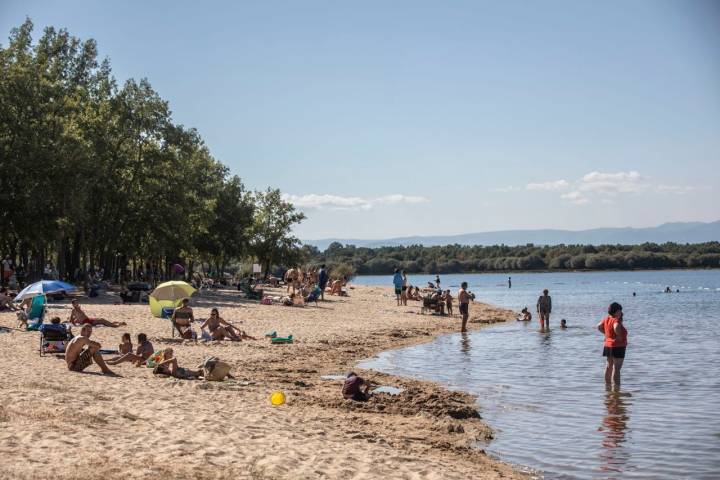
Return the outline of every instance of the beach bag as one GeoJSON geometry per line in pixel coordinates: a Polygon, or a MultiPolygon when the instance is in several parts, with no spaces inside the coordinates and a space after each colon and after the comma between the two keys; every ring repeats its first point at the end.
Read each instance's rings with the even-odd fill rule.
{"type": "Polygon", "coordinates": [[[208,381],[223,381],[230,371],[231,367],[230,365],[216,357],[208,357],[201,365],[204,373],[203,377],[208,381]]]}

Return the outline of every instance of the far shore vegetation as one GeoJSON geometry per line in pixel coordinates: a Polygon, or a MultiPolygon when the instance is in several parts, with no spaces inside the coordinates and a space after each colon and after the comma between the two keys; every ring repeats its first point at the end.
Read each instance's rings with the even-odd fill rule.
{"type": "Polygon", "coordinates": [[[666,243],[662,244],[648,243],[637,245],[573,245],[539,246],[530,244],[523,246],[471,246],[451,245],[426,247],[418,245],[369,248],[346,245],[334,242],[323,252],[312,246],[303,246],[304,255],[312,264],[327,263],[332,270],[341,270],[346,275],[380,275],[391,274],[395,268],[403,269],[410,274],[420,273],[429,274],[474,273],[525,271],[620,270],[692,268],[720,268],[720,242],[689,244],[666,243]]]}

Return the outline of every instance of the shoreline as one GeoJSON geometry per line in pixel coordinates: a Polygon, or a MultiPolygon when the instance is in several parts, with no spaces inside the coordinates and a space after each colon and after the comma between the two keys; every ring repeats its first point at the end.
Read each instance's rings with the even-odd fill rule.
{"type": "MultiPolygon", "coordinates": [[[[98,328],[94,334],[105,347],[115,347],[122,332],[146,332],[156,347],[172,345],[182,366],[194,366],[210,354],[231,363],[236,380],[219,383],[156,378],[146,369],[123,365],[114,368],[122,378],[96,376],[97,366],[91,366],[87,375],[68,372],[61,360],[36,355],[37,334],[12,331],[0,334],[0,364],[11,373],[0,378],[0,389],[7,393],[0,404],[0,450],[9,465],[0,478],[34,478],[47,467],[59,478],[82,478],[88,475],[115,478],[138,475],[168,474],[172,477],[219,478],[335,478],[356,473],[363,478],[394,478],[398,476],[433,478],[529,478],[517,468],[490,457],[474,444],[492,439],[492,429],[480,419],[478,399],[471,394],[448,390],[439,384],[367,370],[357,371],[367,379],[405,389],[400,395],[378,394],[366,403],[347,401],[340,396],[341,381],[323,380],[322,375],[344,374],[362,361],[384,351],[432,341],[437,335],[459,331],[459,318],[419,314],[419,301],[397,308],[389,287],[355,286],[348,297],[328,297],[326,302],[303,308],[268,306],[238,300],[235,291],[215,291],[192,298],[197,317],[205,316],[211,306],[219,306],[222,315],[256,337],[273,328],[280,334],[292,333],[298,341],[292,345],[270,345],[266,340],[201,344],[169,338],[169,322],[150,317],[147,305],[112,305],[107,298],[82,300],[88,314],[129,321],[127,329],[98,328]],[[267,397],[277,389],[287,394],[287,406],[271,407],[267,397]],[[85,453],[76,457],[62,454],[69,448],[65,435],[71,439],[71,450],[85,453]],[[13,352],[21,356],[23,368],[13,368],[13,352]]],[[[515,318],[511,311],[475,302],[471,307],[470,330],[515,318]]],[[[15,315],[6,311],[0,314],[0,326],[11,327],[15,315]]],[[[69,313],[64,304],[52,304],[48,315],[69,313]]]]}

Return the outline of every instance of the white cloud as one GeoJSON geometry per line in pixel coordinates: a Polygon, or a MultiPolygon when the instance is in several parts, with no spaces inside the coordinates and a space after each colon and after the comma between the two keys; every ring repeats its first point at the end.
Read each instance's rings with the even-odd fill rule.
{"type": "Polygon", "coordinates": [[[655,191],[659,193],[668,193],[682,195],[695,191],[702,190],[706,190],[708,187],[696,186],[690,186],[668,185],[660,184],[655,187],[655,191]]]}
{"type": "Polygon", "coordinates": [[[598,172],[594,171],[583,176],[578,185],[578,189],[582,191],[587,191],[612,194],[623,193],[639,193],[647,189],[648,185],[638,171],[618,172],[612,173],[598,172]]]}
{"type": "Polygon", "coordinates": [[[506,186],[504,187],[500,187],[492,188],[491,191],[498,192],[513,192],[522,190],[522,188],[517,186],[506,186]]]}
{"type": "Polygon", "coordinates": [[[589,203],[589,199],[580,192],[576,190],[561,195],[561,198],[567,200],[576,205],[581,205],[589,203]]]}
{"type": "MultiPolygon", "coordinates": [[[[528,191],[540,191],[559,192],[565,190],[572,190],[561,194],[560,198],[577,205],[583,205],[599,199],[601,203],[608,204],[614,203],[612,198],[619,195],[636,194],[644,192],[650,192],[681,195],[700,190],[706,190],[710,187],[683,185],[676,185],[654,184],[644,177],[637,171],[607,172],[591,171],[572,183],[564,179],[527,184],[524,189],[528,191]]],[[[497,192],[513,192],[523,190],[523,188],[516,186],[509,186],[492,189],[497,192]]]]}
{"type": "Polygon", "coordinates": [[[570,185],[570,183],[563,179],[555,181],[550,181],[538,183],[528,183],[526,186],[526,190],[535,191],[556,191],[563,190],[567,189],[570,185]]]}
{"type": "Polygon", "coordinates": [[[394,194],[377,197],[340,196],[327,194],[311,194],[301,195],[283,194],[284,199],[299,208],[318,209],[353,210],[369,210],[378,205],[415,204],[428,202],[428,198],[417,196],[411,196],[399,194],[394,194]]]}

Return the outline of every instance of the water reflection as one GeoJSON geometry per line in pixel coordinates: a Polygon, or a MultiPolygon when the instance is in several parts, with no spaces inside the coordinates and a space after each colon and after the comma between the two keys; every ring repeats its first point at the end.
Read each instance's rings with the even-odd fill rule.
{"type": "Polygon", "coordinates": [[[471,348],[469,336],[466,332],[461,333],[460,347],[461,353],[467,356],[470,356],[470,348],[471,348]]]}
{"type": "Polygon", "coordinates": [[[617,387],[606,386],[605,405],[607,412],[598,431],[603,432],[602,447],[600,454],[601,465],[600,470],[604,472],[614,472],[619,473],[623,472],[630,458],[630,452],[623,445],[627,441],[626,436],[629,418],[628,412],[629,400],[632,395],[628,392],[623,392],[617,387]]]}

